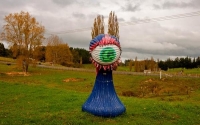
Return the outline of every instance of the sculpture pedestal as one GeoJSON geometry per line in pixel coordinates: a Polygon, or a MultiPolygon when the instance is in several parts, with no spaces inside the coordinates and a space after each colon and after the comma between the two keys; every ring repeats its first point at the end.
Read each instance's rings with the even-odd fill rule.
{"type": "Polygon", "coordinates": [[[97,75],[96,78],[95,84],[94,86],[91,94],[85,103],[84,103],[82,107],[82,111],[85,111],[97,116],[108,117],[113,117],[117,116],[121,114],[126,110],[124,106],[120,100],[119,99],[116,93],[114,88],[112,75],[112,71],[106,71],[100,70],[97,75]]]}

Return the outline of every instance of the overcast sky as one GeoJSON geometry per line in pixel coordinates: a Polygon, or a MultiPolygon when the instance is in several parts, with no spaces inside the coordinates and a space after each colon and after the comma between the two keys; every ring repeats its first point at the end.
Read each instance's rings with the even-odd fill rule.
{"type": "MultiPolygon", "coordinates": [[[[10,13],[18,13],[21,11],[29,12],[30,15],[36,18],[36,20],[46,28],[45,37],[49,37],[51,33],[57,35],[71,47],[75,47],[88,49],[91,38],[91,29],[94,19],[98,15],[103,15],[105,19],[104,19],[106,26],[110,11],[114,11],[118,18],[119,22],[120,41],[122,49],[122,59],[133,59],[137,56],[138,59],[143,59],[150,58],[166,60],[167,58],[184,57],[184,56],[195,57],[200,56],[200,15],[185,18],[171,19],[160,21],[156,21],[148,23],[144,23],[140,20],[145,20],[169,16],[183,14],[200,11],[200,0],[122,0],[59,0],[0,0],[0,32],[2,32],[2,28],[5,23],[3,18],[10,13]],[[82,29],[86,27],[86,30],[79,32],[67,33],[68,31],[76,29],[82,29]],[[132,23],[134,22],[141,22],[139,23],[132,23]]],[[[107,26],[106,28],[106,34],[107,32],[107,26]]]]}

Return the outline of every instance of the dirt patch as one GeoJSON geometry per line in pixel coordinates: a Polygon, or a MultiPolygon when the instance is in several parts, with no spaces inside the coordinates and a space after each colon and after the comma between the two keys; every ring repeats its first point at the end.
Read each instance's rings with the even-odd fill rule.
{"type": "Polygon", "coordinates": [[[68,78],[62,81],[67,82],[74,82],[81,81],[85,81],[85,79],[81,78],[68,78]]]}
{"type": "Polygon", "coordinates": [[[144,83],[152,82],[154,80],[150,79],[143,82],[146,82],[144,83]]]}
{"type": "Polygon", "coordinates": [[[165,78],[161,79],[155,78],[150,78],[152,79],[147,79],[140,82],[139,84],[140,85],[133,88],[129,88],[128,90],[122,91],[121,95],[124,96],[128,97],[132,96],[137,97],[146,97],[144,98],[160,97],[163,99],[161,100],[176,101],[181,101],[185,98],[180,97],[183,96],[190,97],[192,94],[194,92],[200,88],[200,84],[195,83],[197,82],[192,82],[184,79],[172,78],[165,78]]]}
{"type": "Polygon", "coordinates": [[[13,76],[30,76],[30,74],[29,73],[21,72],[7,72],[6,75],[13,76]]]}

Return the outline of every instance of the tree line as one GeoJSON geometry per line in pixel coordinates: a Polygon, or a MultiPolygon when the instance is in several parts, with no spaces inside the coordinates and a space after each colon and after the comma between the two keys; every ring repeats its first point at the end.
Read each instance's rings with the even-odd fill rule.
{"type": "Polygon", "coordinates": [[[163,70],[168,70],[168,68],[187,68],[185,69],[199,68],[200,66],[200,57],[193,58],[186,56],[188,57],[183,58],[185,57],[178,58],[180,57],[175,58],[174,60],[169,58],[167,60],[163,61],[158,61],[158,66],[163,70]]]}
{"type": "Polygon", "coordinates": [[[137,60],[137,56],[135,59],[136,60],[129,59],[125,60],[124,64],[125,66],[129,66],[129,70],[132,71],[134,67],[134,71],[137,72],[143,72],[145,70],[157,71],[161,70],[165,70],[165,71],[172,68],[184,68],[189,69],[196,68],[200,68],[200,57],[193,58],[186,56],[188,57],[180,57],[182,58],[176,57],[174,60],[169,58],[166,60],[165,61],[157,59],[159,60],[155,61],[152,56],[150,60],[149,59],[141,60],[137,60]]]}
{"type": "MultiPolygon", "coordinates": [[[[39,46],[36,48],[35,49],[31,57],[31,58],[41,62],[50,62],[59,64],[63,65],[68,66],[80,67],[81,65],[78,64],[87,64],[91,63],[89,57],[90,59],[90,56],[89,51],[83,48],[76,48],[70,47],[66,44],[63,43],[57,46],[52,46],[48,44],[47,46],[39,46]],[[64,60],[67,59],[69,60],[64,60]],[[71,57],[71,61],[70,59],[71,57]]],[[[5,48],[3,43],[0,43],[0,56],[2,57],[6,57],[16,59],[21,56],[20,55],[19,50],[17,49],[14,51],[10,48],[5,48]],[[18,51],[19,52],[14,52],[16,51],[18,51]]]]}

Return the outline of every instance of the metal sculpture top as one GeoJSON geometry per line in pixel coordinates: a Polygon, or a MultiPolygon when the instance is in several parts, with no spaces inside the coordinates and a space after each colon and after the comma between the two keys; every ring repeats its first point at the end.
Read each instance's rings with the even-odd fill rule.
{"type": "Polygon", "coordinates": [[[119,40],[116,37],[108,35],[109,34],[101,34],[97,36],[92,40],[91,41],[89,47],[90,52],[91,56],[92,63],[94,64],[98,72],[101,69],[108,70],[112,70],[116,69],[120,59],[121,53],[121,49],[119,40]]]}

